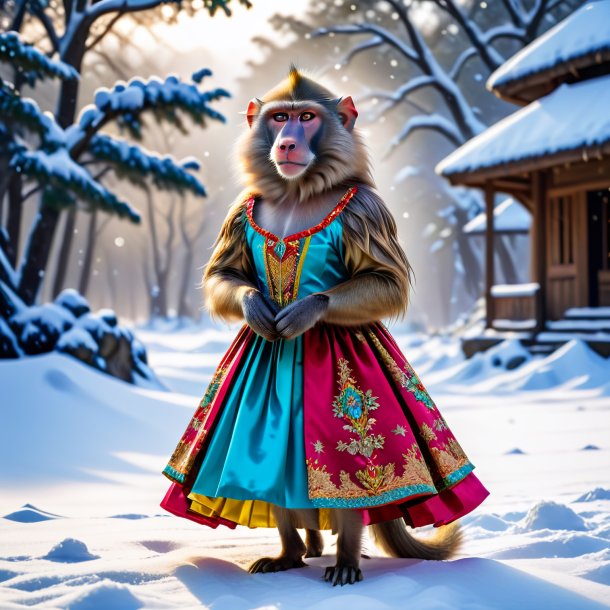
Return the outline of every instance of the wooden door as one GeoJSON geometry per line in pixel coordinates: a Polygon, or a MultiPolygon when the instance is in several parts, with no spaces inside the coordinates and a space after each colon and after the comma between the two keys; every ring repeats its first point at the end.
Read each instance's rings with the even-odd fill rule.
{"type": "Polygon", "coordinates": [[[600,306],[610,306],[610,188],[604,188],[587,192],[588,218],[589,261],[588,266],[589,294],[589,305],[593,307],[600,306]]]}
{"type": "Polygon", "coordinates": [[[547,214],[546,221],[547,273],[546,300],[547,318],[552,319],[560,319],[567,308],[588,306],[588,241],[586,195],[583,191],[548,197],[546,208],[547,214]]]}

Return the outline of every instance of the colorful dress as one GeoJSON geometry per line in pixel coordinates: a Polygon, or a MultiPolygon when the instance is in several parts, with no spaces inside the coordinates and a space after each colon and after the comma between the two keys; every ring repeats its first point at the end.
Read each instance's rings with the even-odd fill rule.
{"type": "MultiPolygon", "coordinates": [[[[288,508],[319,508],[320,528],[330,528],[329,508],[358,509],[366,525],[402,517],[413,526],[446,524],[474,509],[489,494],[473,473],[473,467],[423,385],[381,322],[354,328],[321,323],[294,339],[269,342],[244,325],[222,360],[164,472],[173,482],[161,505],[170,512],[207,525],[273,527],[272,503],[288,508]]],[[[243,228],[259,290],[281,307],[316,292],[327,290],[351,278],[344,261],[342,212],[356,191],[355,187],[349,190],[329,215],[315,227],[281,239],[259,227],[253,217],[254,197],[249,199],[243,211],[243,228]]]]}

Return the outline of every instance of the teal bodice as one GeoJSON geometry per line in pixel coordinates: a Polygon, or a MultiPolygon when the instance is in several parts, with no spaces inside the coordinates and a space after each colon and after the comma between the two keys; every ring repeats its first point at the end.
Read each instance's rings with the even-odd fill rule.
{"type": "Polygon", "coordinates": [[[281,239],[258,226],[253,217],[254,197],[249,200],[245,213],[245,234],[255,267],[259,289],[281,308],[293,301],[319,291],[324,291],[348,279],[348,275],[344,262],[343,253],[341,212],[353,195],[355,189],[350,189],[325,219],[314,227],[281,239]]]}

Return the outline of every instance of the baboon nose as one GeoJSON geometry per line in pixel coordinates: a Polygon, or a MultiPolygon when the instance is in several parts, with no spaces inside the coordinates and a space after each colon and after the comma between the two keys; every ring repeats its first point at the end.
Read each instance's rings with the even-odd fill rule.
{"type": "Polygon", "coordinates": [[[278,148],[282,151],[291,151],[295,149],[296,147],[296,143],[294,140],[290,139],[282,139],[278,145],[278,148]]]}

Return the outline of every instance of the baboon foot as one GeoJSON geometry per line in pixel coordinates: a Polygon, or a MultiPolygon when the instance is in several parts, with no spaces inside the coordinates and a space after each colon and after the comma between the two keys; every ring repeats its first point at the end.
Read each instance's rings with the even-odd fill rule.
{"type": "Polygon", "coordinates": [[[250,565],[248,572],[252,574],[257,573],[267,573],[283,571],[295,568],[305,567],[306,565],[301,558],[297,558],[282,556],[280,556],[275,558],[267,557],[260,558],[250,565]]]}
{"type": "Polygon", "coordinates": [[[324,546],[324,542],[322,536],[320,532],[316,530],[306,530],[306,551],[305,558],[314,557],[320,557],[322,554],[324,546]]]}
{"type": "Polygon", "coordinates": [[[363,580],[362,572],[359,567],[351,565],[335,565],[337,566],[327,567],[324,575],[324,581],[332,583],[333,586],[339,585],[352,584],[363,580]]]}

